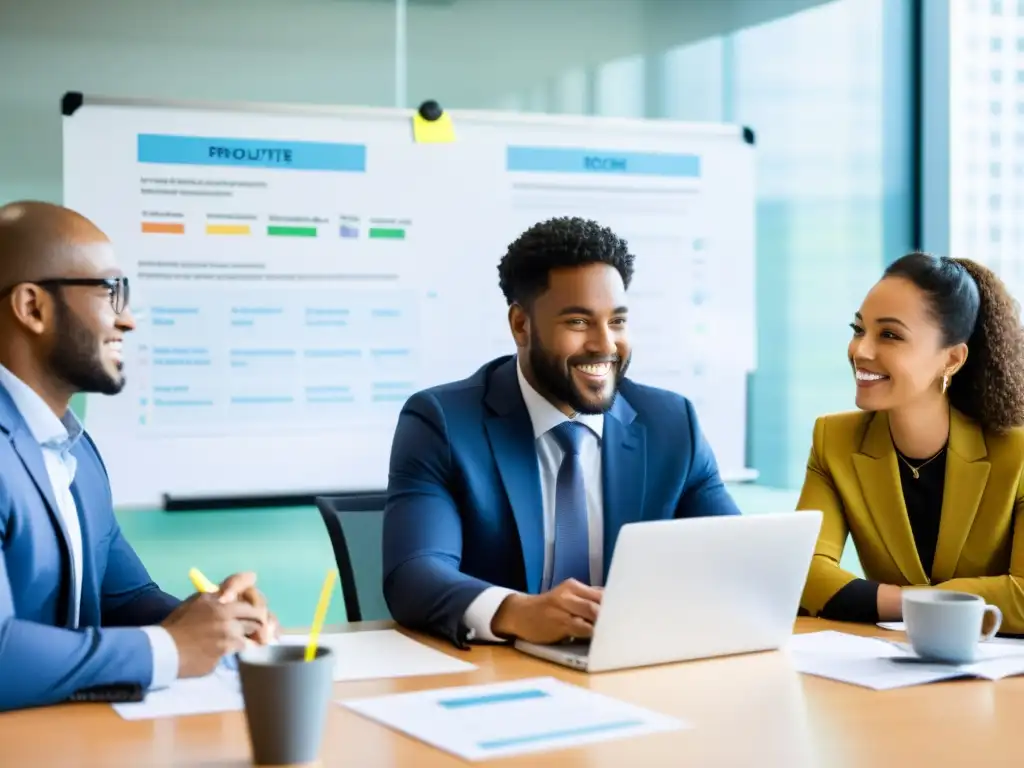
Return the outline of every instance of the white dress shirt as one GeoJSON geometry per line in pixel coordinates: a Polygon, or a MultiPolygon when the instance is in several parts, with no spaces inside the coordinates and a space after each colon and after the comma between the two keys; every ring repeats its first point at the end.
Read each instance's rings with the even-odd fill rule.
{"type": "MultiPolygon", "coordinates": [[[[77,461],[71,450],[83,433],[82,425],[70,408],[60,420],[38,394],[6,368],[0,364],[0,385],[6,389],[34,438],[39,443],[59,514],[67,531],[71,562],[73,628],[77,629],[80,614],[83,568],[82,535],[79,513],[71,489],[77,467],[77,461]]],[[[179,663],[177,648],[171,636],[162,626],[141,627],[147,635],[153,656],[153,677],[150,688],[166,687],[177,678],[179,663]]]]}
{"type": "MultiPolygon", "coordinates": [[[[556,483],[564,452],[550,431],[559,424],[570,419],[547,400],[527,382],[517,360],[517,371],[520,388],[533,426],[541,486],[542,509],[537,512],[543,515],[544,549],[542,592],[556,585],[550,584],[553,566],[556,483]]],[[[603,581],[603,504],[602,469],[600,443],[603,432],[604,414],[579,414],[572,419],[589,427],[583,438],[580,458],[583,470],[588,516],[588,534],[591,586],[601,586],[603,581]]],[[[502,641],[492,632],[491,623],[500,605],[509,594],[514,594],[514,590],[494,586],[483,591],[469,606],[464,616],[464,622],[469,631],[468,638],[496,642],[502,641]]]]}

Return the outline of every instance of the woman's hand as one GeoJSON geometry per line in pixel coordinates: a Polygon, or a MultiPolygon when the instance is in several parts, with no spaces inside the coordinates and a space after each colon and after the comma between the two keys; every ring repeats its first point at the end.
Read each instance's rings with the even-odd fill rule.
{"type": "Polygon", "coordinates": [[[902,588],[894,585],[883,584],[879,586],[877,593],[877,610],[880,621],[898,621],[902,620],[902,588]]]}

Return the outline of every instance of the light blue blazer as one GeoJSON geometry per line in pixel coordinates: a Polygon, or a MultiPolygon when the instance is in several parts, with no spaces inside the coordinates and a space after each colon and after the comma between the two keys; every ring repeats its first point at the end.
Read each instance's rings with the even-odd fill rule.
{"type": "Polygon", "coordinates": [[[70,575],[67,533],[59,512],[40,449],[6,389],[0,384],[0,633],[0,711],[58,703],[80,690],[108,684],[134,683],[149,687],[153,673],[152,651],[146,634],[137,627],[161,623],[181,601],[158,588],[122,534],[114,514],[108,476],[94,443],[85,433],[72,450],[78,464],[71,490],[78,508],[82,531],[83,575],[78,629],[71,629],[73,584],[70,575]]]}

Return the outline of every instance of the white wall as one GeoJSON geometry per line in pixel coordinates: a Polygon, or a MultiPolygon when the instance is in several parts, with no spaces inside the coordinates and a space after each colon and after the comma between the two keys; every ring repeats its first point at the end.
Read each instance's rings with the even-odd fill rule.
{"type": "MultiPolygon", "coordinates": [[[[392,106],[395,98],[395,15],[392,3],[377,0],[175,0],[36,0],[0,3],[0,141],[0,202],[23,197],[61,200],[60,96],[68,89],[108,96],[351,104],[392,106]]],[[[412,3],[408,15],[410,96],[413,104],[430,96],[477,107],[488,95],[542,78],[584,58],[595,36],[616,29],[617,47],[635,48],[642,19],[637,4],[612,0],[575,0],[547,3],[542,25],[532,15],[540,5],[532,0],[474,0],[449,6],[412,3]],[[487,42],[489,33],[514,41],[515,56],[495,52],[487,42]],[[523,40],[537,44],[538,55],[523,54],[523,40]]],[[[595,56],[606,55],[609,49],[599,45],[595,56]]]]}
{"type": "MultiPolygon", "coordinates": [[[[0,204],[15,198],[61,199],[60,95],[69,90],[108,96],[392,106],[395,102],[395,8],[389,0],[0,0],[0,204]]],[[[628,114],[644,109],[643,95],[612,88],[603,96],[593,82],[619,71],[628,76],[631,58],[698,39],[713,38],[737,27],[791,12],[822,0],[410,0],[406,19],[408,106],[432,97],[451,107],[502,108],[628,114]]]]}
{"type": "Polygon", "coordinates": [[[386,5],[304,0],[174,0],[170,3],[141,0],[37,0],[21,3],[5,2],[0,13],[0,91],[0,201],[24,197],[61,200],[61,140],[60,97],[68,89],[109,96],[391,104],[393,91],[393,20],[386,5]]]}

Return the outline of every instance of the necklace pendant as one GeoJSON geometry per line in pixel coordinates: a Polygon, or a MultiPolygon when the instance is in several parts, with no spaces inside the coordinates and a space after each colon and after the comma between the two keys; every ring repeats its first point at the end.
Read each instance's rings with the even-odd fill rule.
{"type": "Polygon", "coordinates": [[[912,473],[914,480],[919,479],[919,474],[918,469],[914,468],[910,468],[912,469],[912,473]]]}

